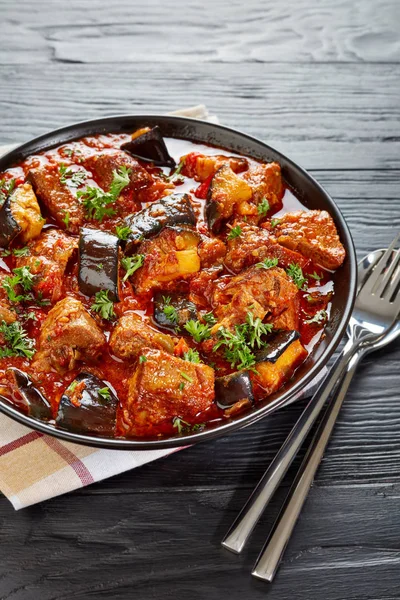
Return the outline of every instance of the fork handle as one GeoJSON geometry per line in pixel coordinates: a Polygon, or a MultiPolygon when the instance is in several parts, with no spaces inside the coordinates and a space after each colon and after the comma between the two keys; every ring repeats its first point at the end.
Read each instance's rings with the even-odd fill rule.
{"type": "Polygon", "coordinates": [[[253,577],[269,582],[273,580],[285,550],[314,479],[317,470],[321,461],[349,386],[356,370],[359,361],[363,355],[362,351],[353,356],[339,386],[332,395],[323,418],[319,425],[288,494],[284,504],[273,527],[269,537],[256,562],[252,572],[253,577]]]}
{"type": "Polygon", "coordinates": [[[291,464],[320,413],[326,401],[348,366],[352,358],[362,346],[366,334],[364,329],[354,328],[350,339],[344,347],[330,371],[321,383],[287,438],[241,511],[222,542],[223,547],[238,554],[242,551],[255,526],[291,464]]]}

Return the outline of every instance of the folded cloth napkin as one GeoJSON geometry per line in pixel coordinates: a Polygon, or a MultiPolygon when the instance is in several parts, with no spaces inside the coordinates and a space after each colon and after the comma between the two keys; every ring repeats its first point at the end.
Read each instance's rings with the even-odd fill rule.
{"type": "MultiPolygon", "coordinates": [[[[143,451],[106,450],[66,442],[30,429],[0,413],[0,490],[10,501],[16,510],[74,490],[153,461],[183,448],[143,451]]],[[[204,104],[170,113],[216,122],[217,118],[209,114],[204,104]]],[[[293,399],[293,401],[303,396],[311,395],[321,378],[326,374],[324,370],[309,386],[293,399]]],[[[10,150],[14,146],[1,146],[0,155],[10,150]]]]}

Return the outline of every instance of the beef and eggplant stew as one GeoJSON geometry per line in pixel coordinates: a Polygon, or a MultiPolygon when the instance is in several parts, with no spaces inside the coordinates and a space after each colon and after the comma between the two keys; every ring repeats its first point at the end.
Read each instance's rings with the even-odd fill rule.
{"type": "Polygon", "coordinates": [[[111,437],[155,437],[180,435],[202,430],[211,422],[227,420],[284,387],[324,335],[334,291],[332,273],[341,266],[346,256],[331,215],[324,211],[306,209],[286,185],[278,162],[264,163],[220,149],[181,140],[164,139],[159,128],[144,128],[131,134],[109,134],[83,138],[27,158],[0,175],[0,395],[20,410],[64,430],[111,437]]]}

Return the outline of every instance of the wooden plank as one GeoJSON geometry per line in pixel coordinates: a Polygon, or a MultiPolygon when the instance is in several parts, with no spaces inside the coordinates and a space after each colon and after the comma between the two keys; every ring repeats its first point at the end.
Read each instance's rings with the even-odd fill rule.
{"type": "Polygon", "coordinates": [[[400,156],[398,84],[400,73],[400,65],[292,64],[253,64],[250,69],[244,64],[235,65],[235,78],[230,65],[214,64],[212,68],[202,63],[191,65],[190,71],[175,63],[139,65],[86,65],[50,64],[44,69],[39,65],[0,67],[0,110],[3,117],[0,126],[0,143],[21,142],[56,127],[76,121],[119,113],[163,113],[185,106],[204,103],[219,116],[221,122],[263,139],[307,168],[320,169],[376,169],[400,167],[400,156]]]}
{"type": "Polygon", "coordinates": [[[191,600],[219,599],[222,592],[234,598],[245,596],[256,600],[286,598],[297,600],[322,597],[326,600],[364,600],[397,598],[400,555],[398,544],[400,525],[392,517],[397,512],[400,486],[313,488],[289,546],[279,575],[273,587],[250,580],[249,571],[283,498],[276,499],[254,535],[250,550],[240,558],[220,549],[220,539],[245,498],[242,489],[233,494],[217,491],[156,494],[132,497],[108,496],[87,498],[74,494],[16,513],[2,500],[0,504],[2,519],[2,548],[12,547],[13,551],[5,553],[0,568],[2,600],[25,600],[39,597],[43,600],[102,598],[120,599],[132,596],[141,600],[176,598],[176,593],[191,600]]]}
{"type": "Polygon", "coordinates": [[[2,13],[6,17],[0,40],[1,62],[11,64],[62,61],[89,63],[129,62],[164,63],[172,60],[185,65],[203,62],[224,62],[228,63],[285,61],[290,62],[397,62],[400,58],[397,26],[400,17],[397,0],[381,0],[378,10],[373,2],[358,2],[356,8],[345,0],[320,0],[317,5],[305,0],[288,0],[283,3],[269,3],[262,0],[248,0],[245,7],[240,0],[219,0],[211,5],[199,3],[195,0],[150,0],[146,3],[124,0],[117,4],[94,0],[83,9],[80,0],[70,0],[60,9],[59,3],[50,0],[24,1],[2,0],[2,13]]]}

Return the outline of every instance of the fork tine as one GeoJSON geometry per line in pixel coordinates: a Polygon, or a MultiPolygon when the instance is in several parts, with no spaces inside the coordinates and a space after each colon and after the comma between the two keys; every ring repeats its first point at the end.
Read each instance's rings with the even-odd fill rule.
{"type": "Polygon", "coordinates": [[[397,286],[400,281],[400,269],[396,274],[396,269],[400,263],[400,251],[398,251],[395,257],[392,261],[387,271],[384,276],[378,282],[378,287],[375,293],[380,296],[389,299],[397,287],[397,286]]]}
{"type": "Polygon", "coordinates": [[[376,265],[373,271],[368,279],[360,291],[360,295],[363,295],[364,293],[371,294],[379,279],[383,270],[387,263],[389,258],[391,258],[393,250],[397,244],[400,234],[399,232],[376,265]]]}

